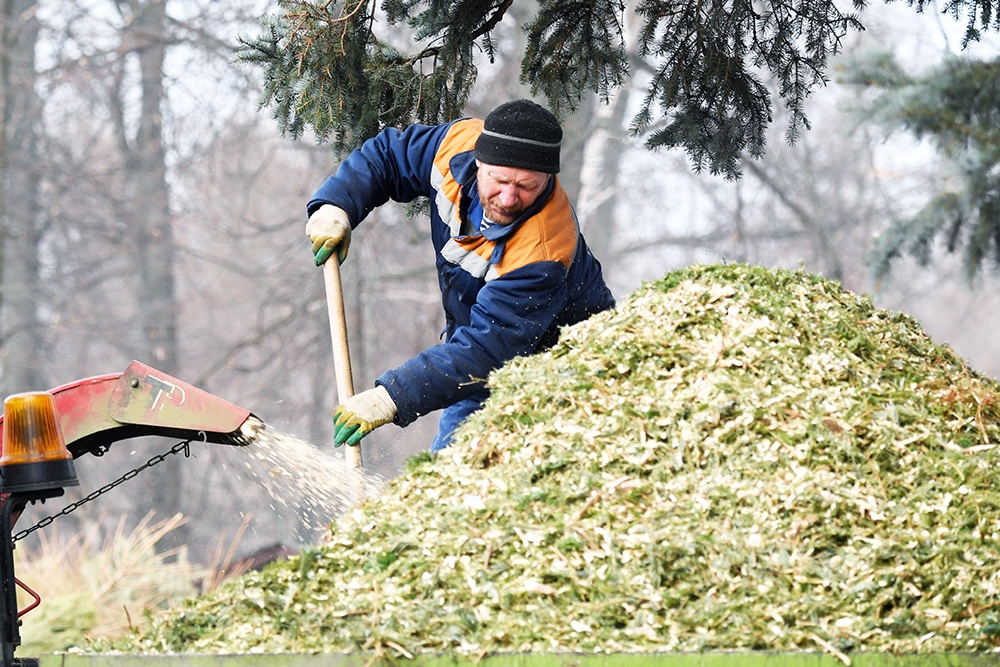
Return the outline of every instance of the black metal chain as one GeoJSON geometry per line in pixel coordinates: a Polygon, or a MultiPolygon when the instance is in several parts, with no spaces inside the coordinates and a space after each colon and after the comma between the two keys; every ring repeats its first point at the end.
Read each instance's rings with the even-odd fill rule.
{"type": "MultiPolygon", "coordinates": [[[[14,535],[11,542],[16,542],[26,537],[35,531],[47,526],[54,522],[56,518],[67,515],[84,505],[110,491],[125,482],[135,477],[141,472],[164,461],[171,456],[183,451],[186,458],[190,457],[190,444],[194,439],[190,439],[177,443],[169,450],[153,457],[141,466],[127,472],[121,477],[105,485],[87,496],[64,507],[60,512],[44,518],[34,525],[14,535]]],[[[203,432],[199,432],[203,442],[207,442],[207,435],[203,432]]]]}

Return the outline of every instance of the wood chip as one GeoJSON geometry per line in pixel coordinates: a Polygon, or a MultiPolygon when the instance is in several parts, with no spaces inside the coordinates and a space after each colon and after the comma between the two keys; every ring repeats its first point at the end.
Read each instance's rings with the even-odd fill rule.
{"type": "Polygon", "coordinates": [[[643,652],[725,650],[814,651],[817,646],[849,665],[851,652],[994,652],[1000,645],[1000,475],[997,383],[975,372],[949,349],[933,343],[910,316],[881,310],[838,284],[801,272],[728,265],[687,268],[637,290],[617,308],[564,331],[559,345],[544,353],[513,361],[490,378],[494,393],[485,408],[467,421],[444,456],[414,460],[407,472],[333,522],[331,542],[319,546],[307,567],[296,559],[252,574],[154,619],[143,632],[92,649],[137,652],[342,652],[378,650],[390,655],[448,652],[476,656],[497,652],[643,652]]]}

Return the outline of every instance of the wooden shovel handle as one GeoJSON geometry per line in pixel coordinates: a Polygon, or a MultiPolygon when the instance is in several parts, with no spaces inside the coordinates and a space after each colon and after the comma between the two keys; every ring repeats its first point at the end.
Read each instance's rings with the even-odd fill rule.
{"type": "MultiPolygon", "coordinates": [[[[354,394],[343,294],[339,265],[336,253],[323,264],[323,269],[327,302],[333,347],[334,367],[337,384],[337,398],[340,405],[354,394]]],[[[363,468],[360,445],[346,447],[345,455],[349,464],[354,468],[363,468]]]]}

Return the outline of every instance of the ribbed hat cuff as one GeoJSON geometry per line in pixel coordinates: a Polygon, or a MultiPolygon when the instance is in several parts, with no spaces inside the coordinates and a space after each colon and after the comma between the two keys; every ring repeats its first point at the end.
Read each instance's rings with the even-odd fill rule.
{"type": "Polygon", "coordinates": [[[475,146],[475,157],[483,163],[499,166],[518,168],[554,174],[559,172],[559,156],[561,142],[550,143],[506,135],[490,131],[484,130],[475,146]]]}

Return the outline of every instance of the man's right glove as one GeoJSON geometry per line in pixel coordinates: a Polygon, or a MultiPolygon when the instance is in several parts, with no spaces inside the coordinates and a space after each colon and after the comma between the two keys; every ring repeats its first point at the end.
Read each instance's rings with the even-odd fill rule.
{"type": "Polygon", "coordinates": [[[351,234],[351,227],[348,215],[344,210],[331,204],[324,204],[310,216],[306,226],[306,233],[312,244],[316,266],[322,266],[336,249],[339,263],[343,263],[347,256],[351,234]]]}
{"type": "Polygon", "coordinates": [[[349,398],[343,404],[336,407],[334,411],[334,445],[338,447],[346,442],[350,446],[358,445],[361,439],[378,427],[392,421],[397,413],[397,407],[385,388],[380,385],[349,398]]]}

